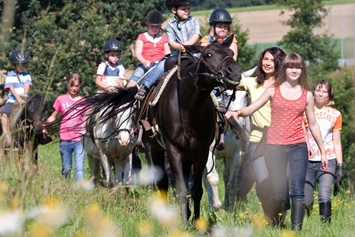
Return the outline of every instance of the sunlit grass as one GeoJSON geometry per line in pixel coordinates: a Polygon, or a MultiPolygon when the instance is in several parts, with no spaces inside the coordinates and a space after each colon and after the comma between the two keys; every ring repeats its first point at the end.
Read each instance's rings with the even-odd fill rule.
{"type": "MultiPolygon", "coordinates": [[[[100,186],[95,188],[90,180],[89,170],[86,165],[86,180],[76,184],[73,179],[66,181],[61,175],[61,164],[57,142],[48,145],[40,147],[39,169],[28,182],[22,177],[32,177],[23,172],[31,172],[31,170],[23,171],[19,170],[12,159],[5,164],[1,161],[0,170],[0,236],[138,236],[142,237],[151,236],[252,236],[258,237],[273,236],[291,237],[296,236],[351,236],[355,231],[355,208],[352,188],[345,190],[337,196],[332,198],[332,221],[330,225],[320,223],[318,209],[317,198],[310,218],[305,217],[303,231],[297,234],[290,230],[290,212],[286,217],[286,228],[282,230],[268,227],[268,221],[264,219],[262,209],[253,189],[249,194],[247,203],[236,203],[236,212],[228,212],[224,210],[212,211],[208,208],[207,195],[203,195],[201,210],[201,219],[187,225],[182,223],[179,213],[179,209],[170,189],[167,200],[163,194],[158,193],[150,186],[132,188],[127,195],[124,189],[119,189],[113,196],[111,191],[100,186]]],[[[218,170],[220,174],[222,165],[221,161],[217,161],[218,170]]],[[[224,192],[222,182],[219,187],[221,196],[224,192]]]]}

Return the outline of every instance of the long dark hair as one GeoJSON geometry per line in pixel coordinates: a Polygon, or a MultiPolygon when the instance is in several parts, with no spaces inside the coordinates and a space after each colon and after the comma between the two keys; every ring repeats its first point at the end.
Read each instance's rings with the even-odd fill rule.
{"type": "Polygon", "coordinates": [[[262,62],[265,55],[268,51],[274,57],[274,61],[275,75],[277,75],[281,67],[283,59],[286,57],[286,53],[281,49],[277,47],[273,47],[265,49],[260,55],[257,67],[256,72],[257,79],[256,80],[258,84],[262,85],[265,80],[266,76],[266,75],[262,68],[262,62]]]}

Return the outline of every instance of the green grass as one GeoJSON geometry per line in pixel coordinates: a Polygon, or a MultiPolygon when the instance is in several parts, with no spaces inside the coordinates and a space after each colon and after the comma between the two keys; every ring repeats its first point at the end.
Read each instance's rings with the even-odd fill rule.
{"type": "MultiPolygon", "coordinates": [[[[151,187],[141,187],[132,189],[126,198],[124,190],[120,190],[117,194],[112,195],[110,190],[100,187],[90,191],[78,190],[73,188],[74,182],[71,178],[68,182],[61,177],[61,163],[58,148],[58,143],[53,143],[48,145],[40,147],[40,154],[38,171],[34,173],[31,168],[24,170],[17,169],[13,158],[5,163],[5,159],[1,156],[0,171],[0,221],[3,214],[16,211],[26,214],[36,206],[48,207],[50,211],[31,219],[27,218],[22,227],[17,233],[7,236],[146,236],[184,236],[208,236],[208,232],[202,233],[190,227],[186,227],[177,221],[169,222],[158,221],[150,210],[152,203],[154,192],[151,187]],[[136,231],[137,228],[143,230],[141,235],[136,231]],[[65,221],[60,223],[61,217],[65,221]]],[[[253,189],[249,194],[247,203],[238,205],[236,211],[231,213],[223,210],[212,212],[208,209],[207,195],[203,195],[201,210],[202,216],[211,223],[215,223],[223,226],[232,237],[238,231],[252,232],[252,236],[258,237],[273,236],[295,236],[290,230],[290,214],[288,214],[286,223],[287,228],[283,230],[271,228],[253,228],[252,221],[255,215],[262,215],[262,211],[253,189]]],[[[355,232],[355,210],[353,190],[345,190],[342,194],[332,198],[333,202],[333,213],[331,225],[320,225],[316,204],[310,218],[305,218],[303,231],[296,236],[353,236],[355,232]]],[[[176,202],[169,191],[170,206],[176,206],[176,202]]],[[[224,190],[221,177],[220,187],[220,196],[223,196],[224,190]]],[[[221,174],[222,161],[218,160],[217,165],[219,173],[221,174]]],[[[86,179],[89,179],[89,171],[86,165],[86,179]]]]}

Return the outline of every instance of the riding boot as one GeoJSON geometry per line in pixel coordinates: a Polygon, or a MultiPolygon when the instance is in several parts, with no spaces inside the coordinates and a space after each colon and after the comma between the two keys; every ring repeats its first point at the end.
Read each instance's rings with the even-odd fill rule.
{"type": "Polygon", "coordinates": [[[134,98],[137,100],[142,100],[140,101],[144,100],[145,97],[149,89],[143,85],[142,85],[139,90],[137,94],[136,94],[134,98]]]}
{"type": "Polygon", "coordinates": [[[264,218],[267,220],[265,221],[271,225],[269,226],[276,227],[282,227],[283,225],[283,219],[282,217],[283,213],[283,209],[284,201],[280,201],[272,200],[271,201],[261,200],[262,206],[264,213],[264,218]]]}
{"type": "Polygon", "coordinates": [[[305,205],[307,217],[310,217],[311,215],[311,213],[313,209],[313,204],[307,206],[306,207],[305,205]]]}
{"type": "Polygon", "coordinates": [[[291,217],[292,230],[294,230],[298,231],[302,230],[303,222],[303,220],[305,212],[304,199],[294,199],[293,201],[292,199],[291,217]]]}
{"type": "Polygon", "coordinates": [[[329,222],[330,224],[331,220],[331,201],[327,201],[325,202],[319,203],[319,211],[321,219],[322,222],[325,223],[329,222]]]}

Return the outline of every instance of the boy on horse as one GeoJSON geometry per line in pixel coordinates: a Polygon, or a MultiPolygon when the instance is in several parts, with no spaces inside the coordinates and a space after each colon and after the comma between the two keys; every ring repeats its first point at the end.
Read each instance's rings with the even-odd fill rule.
{"type": "MultiPolygon", "coordinates": [[[[166,0],[166,4],[167,8],[173,12],[175,16],[168,24],[166,30],[169,45],[172,50],[172,56],[177,55],[179,51],[185,52],[184,45],[193,45],[197,44],[201,36],[200,31],[200,26],[196,18],[190,16],[190,5],[196,1],[192,0],[166,0]]],[[[151,72],[150,72],[140,88],[140,90],[134,98],[138,100],[143,100],[149,90],[158,79],[163,75],[165,68],[164,69],[165,60],[161,60],[151,72]]]]}
{"type": "Polygon", "coordinates": [[[13,105],[16,101],[22,105],[25,104],[28,92],[32,84],[31,76],[26,72],[26,66],[29,60],[24,51],[16,50],[11,53],[9,60],[14,67],[14,69],[7,74],[4,88],[10,91],[9,92],[8,99],[2,111],[1,120],[1,124],[4,137],[3,143],[5,147],[11,146],[11,136],[9,132],[8,125],[9,115],[12,113],[13,105]]]}

